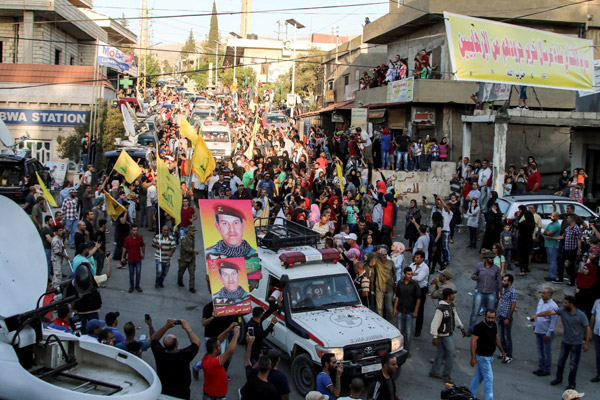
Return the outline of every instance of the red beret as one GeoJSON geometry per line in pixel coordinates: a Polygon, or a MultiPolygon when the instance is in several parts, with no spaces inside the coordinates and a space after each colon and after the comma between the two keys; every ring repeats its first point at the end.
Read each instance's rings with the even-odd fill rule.
{"type": "Polygon", "coordinates": [[[217,203],[213,206],[213,210],[215,214],[216,215],[222,214],[231,215],[240,218],[241,220],[245,220],[245,217],[243,213],[239,210],[231,206],[224,203],[217,203]]]}
{"type": "Polygon", "coordinates": [[[232,262],[225,260],[220,260],[216,262],[218,270],[219,269],[234,269],[239,272],[240,270],[238,265],[232,262]]]}

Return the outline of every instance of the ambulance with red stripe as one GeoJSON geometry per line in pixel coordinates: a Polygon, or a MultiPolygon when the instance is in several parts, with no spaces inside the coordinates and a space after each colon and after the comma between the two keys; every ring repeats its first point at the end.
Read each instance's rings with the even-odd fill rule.
{"type": "MultiPolygon", "coordinates": [[[[404,349],[404,338],[397,328],[362,304],[353,282],[346,268],[339,263],[340,253],[334,249],[317,249],[317,243],[309,240],[312,246],[281,247],[297,240],[304,232],[293,233],[294,229],[313,232],[285,219],[284,225],[271,225],[263,232],[257,232],[262,276],[257,286],[250,294],[253,307],[260,306],[266,310],[279,298],[279,310],[273,314],[280,320],[274,327],[274,334],[267,337],[268,342],[288,355],[292,361],[292,379],[298,391],[303,395],[315,388],[317,373],[321,370],[320,359],[323,354],[332,353],[343,362],[345,376],[373,376],[381,369],[381,356],[388,352],[397,358],[400,366],[406,361],[407,353],[404,349]],[[288,232],[278,236],[278,231],[288,232]]],[[[250,319],[249,315],[244,317],[246,323],[250,319]]],[[[269,321],[264,321],[264,328],[268,325],[269,321]]]]}

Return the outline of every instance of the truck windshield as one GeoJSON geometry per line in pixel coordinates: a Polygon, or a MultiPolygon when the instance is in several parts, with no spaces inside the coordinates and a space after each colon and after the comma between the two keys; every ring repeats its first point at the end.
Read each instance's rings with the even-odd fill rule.
{"type": "Polygon", "coordinates": [[[268,124],[287,123],[288,123],[287,117],[284,115],[268,115],[266,118],[267,125],[268,124]]]}
{"type": "Polygon", "coordinates": [[[226,143],[230,142],[229,134],[226,132],[219,132],[203,131],[202,133],[205,140],[205,141],[210,142],[217,142],[226,143]]]}
{"type": "Polygon", "coordinates": [[[293,280],[288,285],[287,296],[293,312],[300,312],[318,309],[327,309],[345,306],[359,305],[360,303],[355,287],[351,280],[349,275],[344,274],[335,276],[313,277],[305,279],[293,280]]]}

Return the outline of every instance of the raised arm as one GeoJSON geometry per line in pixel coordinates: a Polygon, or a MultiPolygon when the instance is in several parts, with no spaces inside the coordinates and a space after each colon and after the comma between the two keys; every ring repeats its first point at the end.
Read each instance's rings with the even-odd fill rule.
{"type": "Polygon", "coordinates": [[[186,320],[181,320],[181,323],[182,327],[186,332],[187,333],[191,343],[196,344],[199,348],[201,344],[200,340],[196,334],[194,333],[189,324],[186,320]]]}
{"type": "Polygon", "coordinates": [[[157,331],[151,336],[151,340],[160,340],[166,332],[170,329],[175,326],[175,320],[173,319],[167,319],[167,320],[166,324],[157,331]]]}

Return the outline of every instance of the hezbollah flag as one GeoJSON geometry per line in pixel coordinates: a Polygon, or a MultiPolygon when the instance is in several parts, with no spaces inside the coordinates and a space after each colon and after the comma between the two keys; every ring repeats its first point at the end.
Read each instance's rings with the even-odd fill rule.
{"type": "Polygon", "coordinates": [[[340,162],[339,161],[336,165],[339,184],[341,191],[342,195],[344,192],[343,175],[343,171],[342,166],[340,162]]]}
{"type": "Polygon", "coordinates": [[[128,183],[132,183],[141,173],[141,169],[139,165],[129,156],[125,150],[122,151],[113,168],[117,172],[124,176],[128,183]]]}
{"type": "Polygon", "coordinates": [[[126,210],[124,206],[114,199],[108,192],[104,191],[106,210],[108,215],[114,220],[126,210]]]}
{"type": "Polygon", "coordinates": [[[56,202],[54,198],[48,190],[45,185],[43,181],[40,177],[37,171],[36,172],[36,176],[39,184],[43,193],[43,196],[48,202],[52,207],[58,207],[56,202]]]}
{"type": "Polygon", "coordinates": [[[180,124],[180,134],[191,141],[193,147],[194,146],[195,147],[198,139],[198,135],[196,133],[194,129],[183,115],[181,115],[180,124]]]}
{"type": "Polygon", "coordinates": [[[179,225],[181,218],[182,194],[178,177],[171,175],[168,168],[162,159],[157,157],[157,180],[158,202],[159,207],[162,209],[175,219],[177,225],[179,225]]]}
{"type": "Polygon", "coordinates": [[[201,134],[197,136],[197,140],[192,157],[192,169],[198,178],[200,182],[204,183],[209,179],[212,173],[216,166],[215,160],[211,152],[208,148],[201,134]]]}

